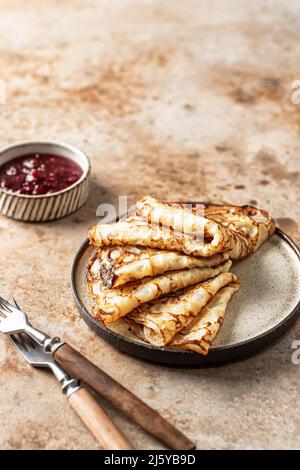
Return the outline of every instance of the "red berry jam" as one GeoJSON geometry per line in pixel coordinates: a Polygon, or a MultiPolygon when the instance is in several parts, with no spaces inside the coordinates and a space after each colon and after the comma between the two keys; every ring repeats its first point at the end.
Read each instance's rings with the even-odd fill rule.
{"type": "Polygon", "coordinates": [[[1,188],[22,194],[31,195],[40,195],[57,192],[68,187],[77,181],[81,176],[83,172],[82,168],[75,162],[68,158],[56,155],[42,154],[31,154],[18,157],[0,166],[0,184],[1,188]]]}

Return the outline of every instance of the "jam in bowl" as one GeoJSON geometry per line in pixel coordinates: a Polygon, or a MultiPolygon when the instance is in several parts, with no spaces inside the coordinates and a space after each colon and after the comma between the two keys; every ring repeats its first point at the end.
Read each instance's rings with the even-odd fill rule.
{"type": "Polygon", "coordinates": [[[85,204],[89,191],[90,164],[88,157],[79,149],[67,143],[54,141],[36,141],[32,142],[22,142],[11,145],[0,150],[0,213],[9,217],[19,220],[31,222],[42,222],[59,219],[74,212],[85,204]]]}
{"type": "Polygon", "coordinates": [[[55,155],[40,153],[35,153],[17,157],[5,163],[0,166],[0,188],[22,194],[36,196],[60,191],[70,186],[79,180],[83,172],[82,168],[74,161],[66,157],[55,155]]]}

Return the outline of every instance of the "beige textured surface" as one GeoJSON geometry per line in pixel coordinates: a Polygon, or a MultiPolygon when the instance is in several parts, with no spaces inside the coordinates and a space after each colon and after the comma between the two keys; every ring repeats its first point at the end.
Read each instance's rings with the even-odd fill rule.
{"type": "MultiPolygon", "coordinates": [[[[42,225],[28,225],[0,217],[0,289],[3,296],[11,297],[14,292],[21,305],[29,311],[35,324],[53,334],[60,334],[166,416],[198,443],[198,448],[300,448],[299,385],[299,366],[291,364],[292,340],[300,335],[300,322],[286,337],[271,349],[245,362],[211,370],[179,370],[148,364],[118,352],[95,336],[81,320],[73,305],[69,279],[70,265],[77,248],[94,220],[96,206],[102,202],[115,202],[119,194],[128,194],[132,201],[146,192],[158,197],[223,200],[234,203],[255,203],[271,211],[298,243],[300,151],[299,131],[300,107],[291,103],[291,82],[299,77],[300,6],[298,1],[217,1],[187,0],[183,2],[151,0],[43,1],[0,0],[0,79],[6,81],[7,103],[0,106],[0,134],[2,146],[23,139],[61,139],[82,147],[91,157],[93,169],[93,191],[86,207],[67,219],[42,225]]],[[[31,370],[19,358],[8,341],[0,337],[0,448],[97,448],[96,443],[73,414],[54,380],[45,373],[31,370]]],[[[113,412],[137,448],[158,448],[158,444],[113,412]]]]}

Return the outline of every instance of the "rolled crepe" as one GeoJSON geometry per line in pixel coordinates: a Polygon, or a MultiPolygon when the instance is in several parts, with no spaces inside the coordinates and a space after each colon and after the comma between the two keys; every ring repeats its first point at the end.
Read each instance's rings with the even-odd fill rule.
{"type": "Polygon", "coordinates": [[[168,204],[170,203],[160,201],[150,196],[147,196],[136,202],[136,211],[137,215],[147,220],[148,224],[161,227],[165,227],[183,234],[191,236],[195,239],[203,242],[207,251],[211,252],[202,256],[208,256],[213,253],[218,253],[227,251],[230,244],[230,238],[227,232],[221,224],[209,219],[204,216],[204,205],[199,205],[190,210],[184,204],[178,203],[168,204]],[[203,214],[194,212],[199,207],[203,206],[203,214]]]}
{"type": "Polygon", "coordinates": [[[148,247],[130,246],[115,246],[113,247],[106,247],[98,249],[92,262],[92,271],[94,279],[102,279],[104,285],[109,288],[113,287],[117,287],[133,281],[142,279],[146,277],[155,277],[166,272],[185,269],[191,269],[197,267],[211,267],[219,265],[229,259],[228,253],[218,254],[205,258],[200,258],[192,257],[176,251],[170,251],[147,248],[148,247]]]}
{"type": "Polygon", "coordinates": [[[141,281],[110,289],[105,287],[101,280],[95,280],[90,272],[94,269],[90,266],[88,270],[88,287],[91,298],[94,300],[94,314],[102,321],[107,324],[116,320],[124,316],[139,306],[170,293],[177,291],[186,287],[206,280],[220,273],[227,272],[232,264],[230,260],[216,267],[192,268],[194,269],[170,272],[154,278],[147,278],[141,281]]]}
{"type": "Polygon", "coordinates": [[[218,253],[229,251],[232,247],[231,242],[228,238],[227,232],[225,228],[215,222],[210,221],[210,231],[216,232],[213,238],[208,234],[204,235],[204,239],[175,230],[171,226],[167,227],[152,225],[146,220],[135,216],[131,216],[124,220],[110,224],[97,224],[89,231],[89,239],[91,244],[100,247],[120,245],[126,245],[143,246],[151,248],[157,248],[165,250],[179,251],[191,256],[208,257],[218,253]]]}
{"type": "Polygon", "coordinates": [[[195,319],[203,307],[208,304],[214,295],[221,289],[232,282],[236,282],[237,279],[235,275],[229,272],[220,274],[215,277],[186,290],[180,296],[167,296],[160,300],[147,305],[140,306],[125,318],[127,322],[139,336],[152,345],[160,347],[167,346],[178,332],[192,324],[195,319]]]}
{"type": "Polygon", "coordinates": [[[275,232],[275,221],[271,218],[267,212],[248,205],[244,206],[222,205],[204,205],[203,217],[197,214],[197,205],[182,203],[171,203],[158,201],[151,197],[147,196],[136,203],[138,215],[154,223],[170,226],[174,229],[178,230],[182,227],[185,234],[193,233],[194,234],[204,229],[207,236],[213,236],[212,245],[221,241],[222,226],[227,235],[223,237],[223,242],[226,246],[230,245],[230,259],[240,259],[256,251],[262,243],[270,237],[275,232]],[[218,224],[216,226],[209,224],[214,222],[218,224]]]}
{"type": "Polygon", "coordinates": [[[178,349],[187,349],[206,356],[218,332],[223,321],[226,309],[229,302],[234,293],[239,289],[239,282],[236,280],[220,290],[204,308],[202,308],[195,321],[188,327],[183,329],[175,335],[169,346],[178,349]]]}
{"type": "Polygon", "coordinates": [[[261,245],[265,241],[274,233],[276,226],[274,219],[265,211],[249,205],[240,206],[226,205],[206,205],[204,212],[206,217],[213,219],[228,229],[236,240],[232,249],[229,254],[231,259],[239,259],[255,252],[261,245]]]}

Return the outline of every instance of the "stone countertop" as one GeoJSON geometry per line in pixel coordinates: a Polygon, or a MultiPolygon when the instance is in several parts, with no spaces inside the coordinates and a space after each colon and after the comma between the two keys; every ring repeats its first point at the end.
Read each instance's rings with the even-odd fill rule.
{"type": "MultiPolygon", "coordinates": [[[[292,340],[300,337],[299,321],[286,337],[268,350],[249,360],[215,369],[193,370],[170,368],[147,363],[119,352],[95,335],[80,318],[73,303],[70,285],[70,267],[76,251],[96,218],[96,207],[101,203],[117,203],[119,195],[128,195],[130,202],[147,193],[161,198],[209,200],[256,204],[268,210],[298,243],[300,148],[299,132],[300,105],[293,104],[291,84],[299,77],[300,2],[231,0],[225,1],[187,0],[183,2],[147,0],[36,1],[0,0],[0,79],[6,84],[6,104],[0,106],[0,137],[3,146],[19,140],[55,139],[69,142],[84,149],[92,160],[92,191],[86,206],[67,218],[52,223],[26,224],[0,217],[1,295],[10,298],[15,295],[21,306],[30,313],[34,324],[53,335],[59,334],[173,422],[202,448],[300,448],[299,367],[291,363],[292,340]]],[[[97,449],[97,445],[70,408],[56,381],[45,372],[33,370],[22,361],[6,339],[0,337],[0,447],[6,449],[97,449]]],[[[111,413],[138,449],[160,448],[159,444],[109,407],[111,413]]]]}

